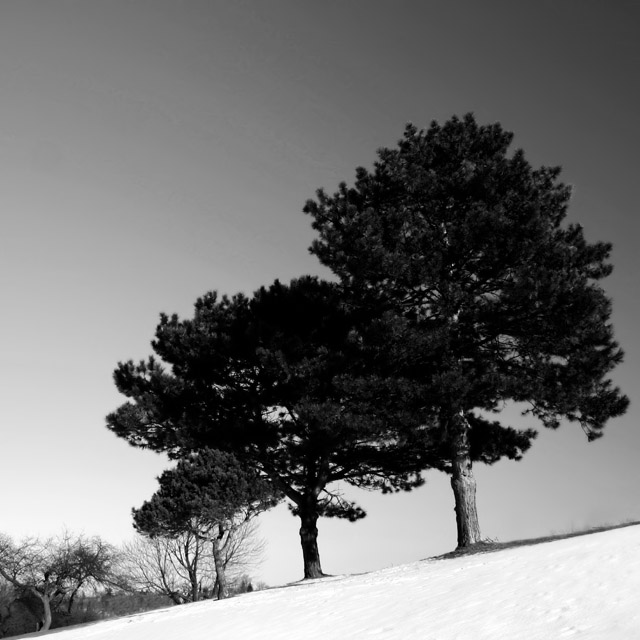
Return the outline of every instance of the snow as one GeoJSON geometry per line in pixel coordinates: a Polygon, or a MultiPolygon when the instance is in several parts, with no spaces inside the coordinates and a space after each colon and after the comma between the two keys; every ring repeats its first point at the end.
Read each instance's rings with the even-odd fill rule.
{"type": "Polygon", "coordinates": [[[209,601],[165,609],[58,632],[55,640],[209,640],[213,637],[233,639],[322,640],[378,639],[391,640],[471,640],[496,639],[557,640],[575,638],[582,640],[640,640],[640,526],[636,525],[550,542],[449,559],[431,559],[361,575],[333,577],[247,594],[221,602],[209,601]]]}

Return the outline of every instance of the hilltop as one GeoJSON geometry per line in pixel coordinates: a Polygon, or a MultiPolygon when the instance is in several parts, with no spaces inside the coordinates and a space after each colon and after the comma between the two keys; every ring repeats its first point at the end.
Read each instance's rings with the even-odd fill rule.
{"type": "Polygon", "coordinates": [[[477,640],[501,638],[535,640],[569,638],[584,640],[640,640],[640,610],[636,602],[640,587],[640,525],[635,525],[525,545],[523,541],[481,553],[445,558],[434,558],[366,574],[333,577],[250,593],[224,601],[209,601],[170,608],[57,632],[56,640],[207,640],[214,636],[227,640],[242,639],[315,640],[377,638],[388,640],[477,640]]]}

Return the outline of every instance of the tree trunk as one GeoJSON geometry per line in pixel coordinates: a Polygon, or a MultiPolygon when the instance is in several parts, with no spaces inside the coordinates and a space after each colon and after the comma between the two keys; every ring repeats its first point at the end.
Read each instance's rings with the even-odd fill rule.
{"type": "Polygon", "coordinates": [[[49,630],[52,622],[52,616],[50,602],[50,598],[48,576],[45,575],[45,585],[42,593],[34,587],[30,587],[22,583],[15,578],[8,574],[0,566],[0,575],[19,590],[23,591],[27,590],[43,603],[43,615],[41,621],[38,623],[36,632],[45,632],[49,630]]]}
{"type": "Polygon", "coordinates": [[[67,609],[67,613],[70,615],[72,612],[73,605],[75,601],[75,598],[82,584],[80,584],[72,591],[69,597],[69,601],[67,609]]]}
{"type": "Polygon", "coordinates": [[[198,580],[196,560],[187,568],[191,594],[190,597],[192,602],[196,602],[200,600],[200,585],[198,580]]]}
{"type": "Polygon", "coordinates": [[[324,577],[325,575],[322,571],[317,541],[318,532],[317,525],[318,515],[315,500],[315,498],[312,505],[310,500],[307,504],[299,507],[299,513],[301,520],[300,534],[304,565],[304,579],[311,579],[324,577]]]}
{"type": "Polygon", "coordinates": [[[220,524],[218,536],[214,537],[212,544],[212,548],[216,573],[216,577],[217,599],[225,599],[228,595],[228,589],[226,577],[226,570],[223,556],[222,555],[222,540],[226,532],[220,524]]]}
{"type": "Polygon", "coordinates": [[[43,633],[49,630],[52,622],[52,616],[50,602],[50,596],[46,593],[43,594],[35,589],[31,589],[31,592],[38,597],[41,601],[43,605],[44,610],[42,619],[38,629],[37,628],[38,633],[43,633]]]}
{"type": "Polygon", "coordinates": [[[481,541],[481,536],[476,505],[476,482],[473,474],[470,453],[469,433],[470,425],[461,410],[457,415],[452,418],[452,470],[451,485],[454,493],[457,530],[457,548],[464,548],[469,547],[481,541]]]}
{"type": "Polygon", "coordinates": [[[191,602],[195,602],[199,601],[200,597],[199,596],[199,585],[197,581],[192,578],[194,577],[190,577],[191,591],[191,602]]]}

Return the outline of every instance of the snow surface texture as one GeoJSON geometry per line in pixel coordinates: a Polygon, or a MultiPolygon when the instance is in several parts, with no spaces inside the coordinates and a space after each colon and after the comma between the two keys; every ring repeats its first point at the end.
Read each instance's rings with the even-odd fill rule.
{"type": "Polygon", "coordinates": [[[560,640],[573,637],[582,640],[640,640],[640,526],[629,527],[525,547],[444,560],[427,560],[367,574],[328,578],[244,595],[220,602],[209,601],[155,611],[59,632],[55,640],[209,640],[213,638],[234,639],[321,640],[375,639],[386,640],[472,640],[495,639],[560,640]]]}

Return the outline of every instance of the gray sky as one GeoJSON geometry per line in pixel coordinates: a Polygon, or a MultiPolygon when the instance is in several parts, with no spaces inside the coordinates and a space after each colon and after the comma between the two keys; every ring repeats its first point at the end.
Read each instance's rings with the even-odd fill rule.
{"type": "MultiPolygon", "coordinates": [[[[130,509],[150,497],[167,460],[155,454],[133,449],[106,430],[103,417],[122,402],[110,378],[118,360],[146,358],[160,311],[189,315],[196,297],[213,288],[231,294],[307,273],[328,274],[306,250],[314,235],[301,208],[320,186],[333,192],[340,180],[353,181],[356,165],[372,165],[377,147],[395,144],[408,120],[422,126],[473,110],[480,123],[500,121],[534,165],[563,165],[563,179],[575,187],[570,219],[582,223],[589,239],[613,241],[615,272],[604,284],[613,299],[616,335],[628,355],[613,377],[633,401],[628,415],[609,424],[603,439],[588,445],[580,428],[567,424],[556,433],[542,433],[525,460],[476,469],[482,534],[503,540],[640,517],[637,413],[640,343],[636,336],[640,313],[635,276],[638,270],[639,42],[640,7],[634,1],[382,1],[56,0],[1,0],[0,7],[0,277],[3,305],[0,335],[1,530],[12,535],[58,533],[64,526],[118,542],[132,535],[130,509]]],[[[331,573],[365,571],[442,552],[456,546],[453,500],[446,476],[429,472],[425,488],[393,497],[353,491],[370,515],[358,524],[330,520],[321,524],[319,540],[324,569],[331,573]]],[[[297,521],[282,506],[263,517],[262,532],[269,542],[262,578],[273,585],[302,577],[297,521]]]]}

